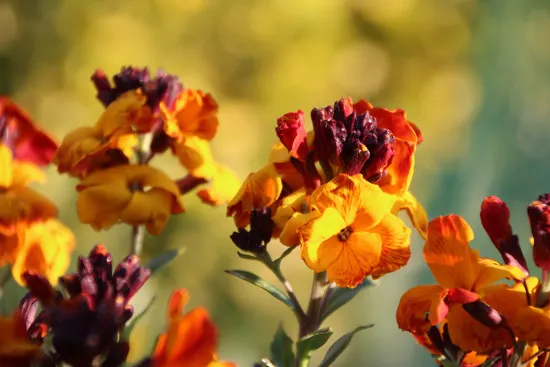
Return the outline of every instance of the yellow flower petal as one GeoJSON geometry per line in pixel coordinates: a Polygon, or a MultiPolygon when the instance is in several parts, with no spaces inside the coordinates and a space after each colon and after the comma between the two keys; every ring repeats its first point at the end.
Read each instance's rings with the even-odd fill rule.
{"type": "Polygon", "coordinates": [[[411,231],[399,218],[392,214],[387,213],[380,223],[372,229],[372,232],[377,233],[381,236],[383,244],[379,262],[371,274],[374,280],[388,273],[396,271],[407,264],[411,256],[410,247],[410,239],[411,231]]]}
{"type": "Polygon", "coordinates": [[[300,241],[302,245],[302,249],[301,253],[303,259],[310,268],[318,272],[325,271],[327,266],[337,257],[342,246],[341,242],[325,245],[323,251],[328,254],[328,259],[322,259],[320,253],[323,243],[340,232],[346,225],[340,213],[335,208],[327,208],[320,217],[310,221],[299,229],[300,241]]]}
{"type": "Polygon", "coordinates": [[[423,207],[411,193],[408,191],[404,193],[404,195],[399,197],[396,201],[392,210],[393,213],[396,214],[401,210],[405,210],[411,221],[413,225],[418,232],[421,237],[425,240],[427,239],[428,219],[427,213],[423,207]]]}

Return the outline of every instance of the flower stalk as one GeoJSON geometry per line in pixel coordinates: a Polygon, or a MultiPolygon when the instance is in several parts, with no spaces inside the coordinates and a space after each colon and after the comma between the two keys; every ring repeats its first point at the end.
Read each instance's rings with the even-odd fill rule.
{"type": "Polygon", "coordinates": [[[318,273],[314,273],[310,297],[305,322],[300,325],[299,337],[301,338],[310,333],[315,331],[319,328],[320,324],[321,311],[325,294],[327,283],[327,277],[326,272],[322,272],[318,273]]]}

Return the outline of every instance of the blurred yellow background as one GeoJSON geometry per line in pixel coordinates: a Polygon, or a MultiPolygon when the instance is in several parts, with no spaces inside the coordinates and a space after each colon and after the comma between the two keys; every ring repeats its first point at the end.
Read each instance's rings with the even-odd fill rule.
{"type": "MultiPolygon", "coordinates": [[[[217,159],[233,168],[241,178],[262,166],[275,139],[276,118],[287,112],[327,106],[342,97],[365,98],[384,108],[403,108],[424,133],[425,141],[419,148],[412,190],[427,208],[430,217],[453,212],[467,217],[477,234],[475,245],[486,256],[497,256],[479,226],[479,206],[484,195],[501,195],[511,206],[515,228],[528,247],[525,205],[539,194],[550,190],[549,138],[550,94],[550,2],[530,0],[187,0],[5,0],[0,3],[0,92],[11,96],[59,140],[72,128],[94,123],[102,109],[89,78],[97,67],[112,75],[124,65],[147,66],[154,72],[159,67],[182,78],[185,86],[210,92],[220,105],[220,131],[212,143],[217,159]]],[[[159,237],[146,236],[145,260],[169,248],[186,247],[187,251],[141,291],[134,301],[139,310],[156,294],[155,307],[135,332],[136,358],[149,352],[156,334],[165,326],[165,303],[171,291],[181,286],[191,290],[191,306],[207,306],[220,328],[220,357],[248,367],[268,353],[270,340],[281,320],[291,336],[298,332],[291,312],[263,291],[223,273],[224,268],[251,269],[276,282],[261,266],[239,259],[228,236],[234,228],[224,209],[203,206],[193,194],[185,198],[187,212],[171,219],[165,232],[159,237]]],[[[335,338],[361,324],[376,323],[375,328],[360,333],[334,366],[430,366],[430,356],[408,335],[397,329],[394,313],[401,294],[412,285],[433,281],[422,261],[422,241],[414,235],[412,260],[407,268],[383,278],[377,287],[368,289],[326,323],[335,328],[335,338]]],[[[75,231],[78,241],[77,254],[86,254],[96,242],[105,244],[119,260],[128,252],[130,228],[121,225],[108,232],[96,233],[76,219],[74,179],[57,175],[52,166],[47,185],[40,188],[60,206],[60,218],[75,231]]],[[[285,271],[305,303],[311,276],[295,252],[286,262],[285,271]]],[[[185,174],[175,158],[168,156],[152,161],[175,178],[185,174]]],[[[269,244],[275,253],[282,251],[281,244],[269,244]]],[[[313,362],[318,362],[323,353],[317,353],[313,362]]]]}

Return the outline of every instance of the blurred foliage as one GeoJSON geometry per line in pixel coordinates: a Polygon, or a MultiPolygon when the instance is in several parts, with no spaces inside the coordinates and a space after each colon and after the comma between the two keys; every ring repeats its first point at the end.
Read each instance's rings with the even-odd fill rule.
{"type": "MultiPolygon", "coordinates": [[[[385,108],[403,108],[424,133],[425,141],[419,148],[412,189],[428,209],[430,217],[452,212],[463,215],[479,231],[479,206],[484,195],[499,194],[511,205],[514,228],[526,240],[528,227],[524,207],[540,193],[549,191],[550,166],[547,162],[550,106],[550,46],[546,40],[550,29],[550,3],[538,0],[259,0],[144,0],[140,1],[6,0],[0,3],[0,93],[10,95],[58,138],[75,127],[92,123],[102,111],[88,77],[97,67],[114,74],[123,65],[160,67],[181,77],[185,85],[212,93],[220,105],[221,130],[213,143],[218,159],[234,168],[242,178],[263,164],[273,141],[276,118],[286,112],[325,106],[342,97],[366,98],[385,108]]],[[[220,327],[220,356],[247,366],[267,353],[271,337],[278,327],[280,315],[290,336],[296,332],[291,313],[265,293],[223,274],[223,269],[244,267],[227,237],[234,227],[222,208],[208,209],[189,196],[186,214],[173,218],[162,236],[146,238],[145,261],[164,249],[185,246],[188,251],[145,288],[136,299],[138,309],[145,306],[154,293],[158,297],[153,309],[135,330],[136,355],[147,353],[153,342],[153,335],[162,329],[167,295],[177,287],[187,287],[192,295],[191,305],[207,306],[220,327]]],[[[376,323],[374,328],[356,336],[349,350],[333,365],[430,365],[430,357],[406,334],[397,329],[393,313],[403,291],[412,285],[431,280],[422,261],[420,238],[413,238],[413,259],[406,269],[383,278],[379,286],[365,291],[344,311],[327,320],[337,338],[361,324],[376,323]]],[[[78,239],[78,253],[85,253],[97,242],[103,243],[120,259],[129,249],[129,228],[122,226],[108,232],[96,233],[78,222],[75,213],[74,181],[49,169],[49,183],[42,188],[60,207],[61,219],[74,229],[78,239]]],[[[302,299],[306,299],[311,276],[294,252],[284,266],[302,299]]],[[[175,158],[155,162],[175,178],[183,173],[175,158]]],[[[497,256],[484,235],[475,240],[483,255],[497,256]]],[[[264,268],[245,265],[267,279],[275,281],[264,268]]],[[[319,362],[322,352],[312,360],[319,362]]],[[[278,244],[269,245],[278,252],[278,244]]]]}

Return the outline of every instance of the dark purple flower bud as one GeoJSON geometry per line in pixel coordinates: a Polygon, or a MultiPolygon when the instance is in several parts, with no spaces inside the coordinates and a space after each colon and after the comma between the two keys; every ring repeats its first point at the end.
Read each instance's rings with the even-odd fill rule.
{"type": "Polygon", "coordinates": [[[351,175],[362,173],[367,180],[375,182],[385,175],[387,167],[391,164],[395,153],[393,134],[387,129],[381,129],[377,127],[376,120],[367,112],[359,114],[354,109],[352,100],[348,98],[336,102],[333,108],[328,107],[322,110],[314,109],[311,114],[315,133],[314,146],[323,169],[327,172],[327,167],[334,168],[340,173],[345,173],[351,175]]]}
{"type": "Polygon", "coordinates": [[[395,149],[393,145],[394,141],[394,135],[387,129],[382,129],[376,128],[366,137],[365,142],[366,145],[371,154],[370,158],[365,164],[363,168],[362,173],[366,180],[374,183],[384,176],[387,168],[392,162],[395,155],[395,149]]]}
{"type": "Polygon", "coordinates": [[[506,322],[503,316],[497,311],[486,303],[480,300],[473,301],[475,302],[466,303],[462,305],[464,309],[473,318],[485,326],[491,328],[500,328],[506,326],[506,322]]]}
{"type": "Polygon", "coordinates": [[[250,229],[248,230],[242,228],[238,228],[238,232],[234,232],[230,236],[231,239],[237,247],[244,251],[258,254],[266,251],[267,244],[271,239],[274,227],[274,223],[271,217],[271,212],[270,208],[251,210],[250,221],[250,229]]]}
{"type": "Polygon", "coordinates": [[[428,338],[431,342],[435,348],[443,354],[445,353],[445,344],[441,334],[438,327],[436,326],[431,326],[427,333],[428,338]]]}
{"type": "Polygon", "coordinates": [[[106,75],[102,70],[98,70],[93,74],[91,78],[98,92],[97,97],[106,108],[109,105],[123,94],[132,90],[141,89],[146,97],[146,105],[156,111],[162,101],[168,109],[173,109],[178,94],[183,90],[183,86],[177,77],[166,73],[162,71],[158,72],[156,78],[151,78],[148,68],[127,67],[123,67],[120,72],[113,77],[113,82],[114,86],[110,83],[106,75]]]}
{"type": "Polygon", "coordinates": [[[545,271],[550,270],[550,209],[549,205],[550,201],[550,194],[546,194],[539,197],[539,199],[528,206],[527,210],[534,242],[533,245],[533,254],[535,265],[545,271]]]}
{"type": "MultiPolygon", "coordinates": [[[[112,267],[112,257],[103,246],[98,245],[90,253],[88,257],[79,257],[78,272],[60,278],[60,282],[67,290],[70,298],[63,298],[61,294],[55,292],[47,280],[39,276],[27,273],[23,275],[31,294],[39,299],[43,306],[43,310],[31,324],[28,330],[29,334],[44,337],[48,328],[52,335],[52,342],[58,360],[74,366],[88,366],[99,357],[104,358],[104,367],[119,365],[126,359],[127,349],[124,341],[119,341],[119,331],[133,315],[133,308],[128,302],[150,276],[150,271],[142,267],[137,256],[132,255],[123,260],[113,272],[112,267]]],[[[24,309],[30,312],[34,306],[28,300],[24,302],[24,309]]]]}

